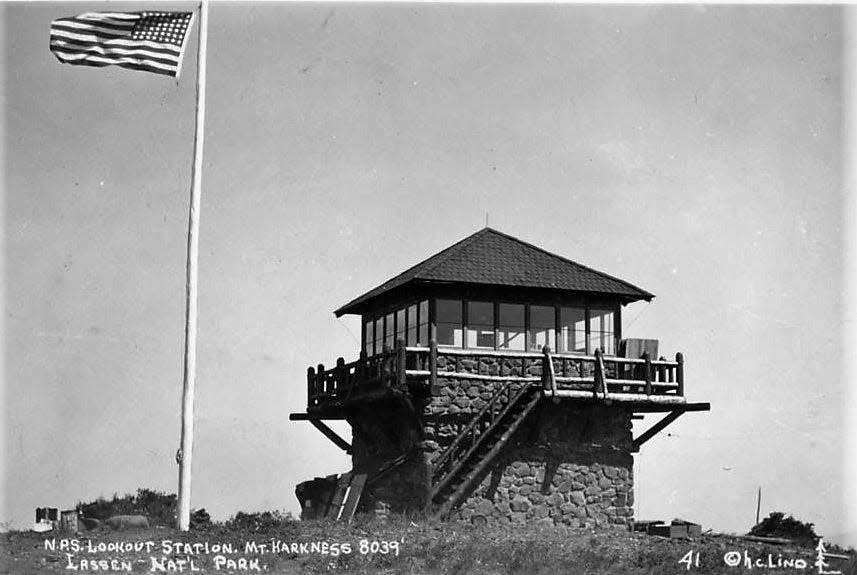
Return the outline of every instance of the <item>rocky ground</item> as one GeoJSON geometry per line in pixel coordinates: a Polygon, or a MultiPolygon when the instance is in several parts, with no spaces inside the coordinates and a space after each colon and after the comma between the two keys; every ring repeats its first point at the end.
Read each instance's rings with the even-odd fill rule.
{"type": "Polygon", "coordinates": [[[1,534],[0,572],[20,574],[78,571],[104,571],[212,573],[218,572],[315,573],[332,572],[355,573],[529,573],[632,574],[724,573],[819,573],[823,571],[857,574],[857,557],[852,551],[847,559],[827,558],[827,566],[818,567],[816,549],[760,544],[725,535],[705,535],[695,540],[673,540],[624,531],[604,532],[533,525],[497,526],[477,526],[394,519],[381,523],[357,519],[352,525],[287,521],[276,525],[254,526],[239,529],[214,526],[185,533],[165,528],[118,531],[100,530],[76,534],[17,532],[1,534]]]}

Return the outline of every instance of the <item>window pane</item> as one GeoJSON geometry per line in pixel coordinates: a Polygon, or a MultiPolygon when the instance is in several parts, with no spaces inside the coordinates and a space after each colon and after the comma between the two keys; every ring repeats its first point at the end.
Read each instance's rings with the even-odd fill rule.
{"type": "Polygon", "coordinates": [[[417,305],[410,305],[407,310],[407,345],[412,346],[417,344],[417,305]]]}
{"type": "Polygon", "coordinates": [[[405,338],[405,309],[401,309],[396,312],[396,334],[395,341],[404,340],[405,338]]]}
{"type": "Polygon", "coordinates": [[[553,307],[545,306],[530,306],[530,325],[528,341],[530,350],[535,350],[540,351],[546,344],[554,348],[555,320],[555,312],[553,307]]]}
{"type": "Polygon", "coordinates": [[[468,302],[467,335],[467,347],[472,348],[477,347],[494,349],[494,305],[490,302],[468,302]]]}
{"type": "Polygon", "coordinates": [[[384,335],[384,342],[391,350],[394,346],[394,313],[390,313],[386,315],[386,319],[384,335]]]}
{"type": "Polygon", "coordinates": [[[459,300],[440,300],[436,300],[437,332],[438,345],[444,345],[462,347],[463,342],[462,323],[462,302],[459,300]]]}
{"type": "Polygon", "coordinates": [[[498,348],[503,349],[520,350],[524,350],[525,316],[525,312],[524,305],[512,304],[504,304],[499,304],[498,348]]]}
{"type": "Polygon", "coordinates": [[[422,345],[428,345],[429,341],[429,312],[428,301],[424,301],[419,303],[419,322],[418,343],[422,345]]]}
{"type": "Polygon", "coordinates": [[[601,349],[605,355],[615,355],[614,311],[608,310],[593,310],[590,310],[590,339],[589,343],[590,353],[594,353],[595,349],[601,349]]]}
{"type": "Polygon", "coordinates": [[[559,352],[567,352],[586,353],[585,326],[585,309],[561,307],[559,352]]]}
{"type": "Polygon", "coordinates": [[[374,323],[371,319],[364,324],[364,337],[365,345],[364,350],[368,356],[373,355],[374,337],[374,323]]]}
{"type": "Polygon", "coordinates": [[[374,349],[375,354],[382,352],[383,338],[383,316],[376,319],[375,323],[374,338],[375,342],[374,349]]]}

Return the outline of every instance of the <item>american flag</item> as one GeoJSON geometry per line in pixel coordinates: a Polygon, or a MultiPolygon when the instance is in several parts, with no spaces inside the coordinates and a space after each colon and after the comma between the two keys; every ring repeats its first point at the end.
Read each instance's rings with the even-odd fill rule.
{"type": "Polygon", "coordinates": [[[184,47],[192,17],[191,12],[140,12],[132,13],[110,12],[90,12],[71,17],[54,20],[51,25],[50,49],[61,63],[101,67],[111,65],[178,77],[184,47]]]}

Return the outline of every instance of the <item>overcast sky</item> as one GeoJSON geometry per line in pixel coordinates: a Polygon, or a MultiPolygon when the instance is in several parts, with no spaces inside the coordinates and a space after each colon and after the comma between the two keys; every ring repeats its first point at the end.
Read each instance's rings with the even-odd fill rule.
{"type": "MultiPolygon", "coordinates": [[[[634,456],[637,519],[684,517],[716,530],[746,532],[754,522],[756,490],[762,486],[762,513],[779,510],[816,524],[817,532],[843,541],[842,239],[842,15],[840,7],[702,7],[676,6],[245,4],[213,3],[210,10],[207,120],[201,222],[197,421],[192,503],[222,520],[240,510],[285,509],[297,513],[296,482],[350,469],[348,458],[306,422],[288,422],[288,413],[304,410],[306,366],[357,357],[360,325],[354,318],[335,319],[331,310],[484,226],[487,212],[494,228],[641,286],[658,297],[625,309],[624,336],[660,339],[665,354],[685,353],[688,398],[712,403],[712,412],[686,414],[634,456]]],[[[179,80],[123,69],[62,66],[47,49],[51,19],[116,5],[85,3],[5,5],[5,448],[7,501],[0,520],[24,528],[38,506],[72,507],[76,502],[147,487],[175,492],[182,370],[185,245],[193,130],[196,30],[179,80]]],[[[121,6],[128,11],[152,7],[135,1],[121,6]]],[[[196,5],[178,2],[160,8],[191,9],[196,5]]]]}

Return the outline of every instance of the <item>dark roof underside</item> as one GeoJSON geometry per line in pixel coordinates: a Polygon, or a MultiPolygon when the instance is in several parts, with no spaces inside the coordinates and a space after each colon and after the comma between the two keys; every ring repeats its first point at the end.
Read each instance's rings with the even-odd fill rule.
{"type": "Polygon", "coordinates": [[[433,282],[492,285],[516,287],[556,289],[571,292],[617,296],[628,301],[651,300],[653,295],[629,283],[546,251],[508,235],[486,227],[409,269],[334,311],[337,317],[349,313],[359,313],[359,308],[371,300],[412,282],[433,282]]]}

